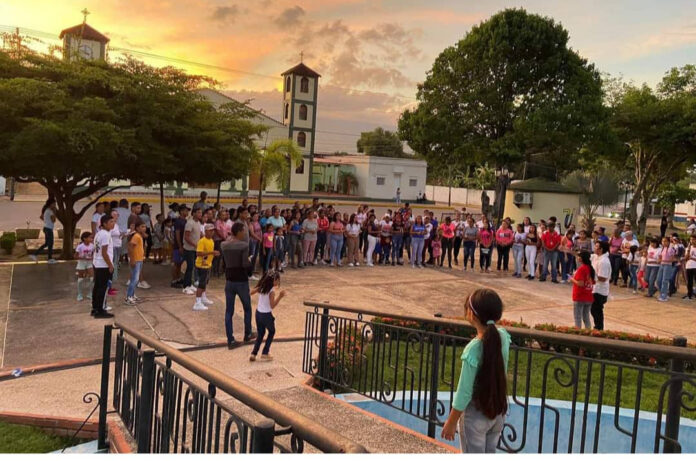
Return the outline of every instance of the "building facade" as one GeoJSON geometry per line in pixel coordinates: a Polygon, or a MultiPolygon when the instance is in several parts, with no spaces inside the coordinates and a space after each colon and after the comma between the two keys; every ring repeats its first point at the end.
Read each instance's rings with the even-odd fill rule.
{"type": "Polygon", "coordinates": [[[107,54],[107,46],[110,39],[96,30],[84,22],[84,23],[62,30],[59,36],[63,41],[63,57],[66,59],[73,59],[77,57],[85,59],[97,59],[106,60],[107,54]]]}

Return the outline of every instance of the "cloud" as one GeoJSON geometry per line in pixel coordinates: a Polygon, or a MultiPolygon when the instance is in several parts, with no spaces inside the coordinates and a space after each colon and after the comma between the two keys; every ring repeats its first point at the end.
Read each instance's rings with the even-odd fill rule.
{"type": "Polygon", "coordinates": [[[300,23],[305,15],[305,10],[299,6],[294,6],[294,7],[285,9],[274,21],[278,26],[285,27],[294,26],[300,23]]]}
{"type": "Polygon", "coordinates": [[[215,21],[223,23],[227,23],[234,20],[240,13],[240,8],[236,5],[232,5],[228,6],[217,6],[209,18],[215,21]]]}

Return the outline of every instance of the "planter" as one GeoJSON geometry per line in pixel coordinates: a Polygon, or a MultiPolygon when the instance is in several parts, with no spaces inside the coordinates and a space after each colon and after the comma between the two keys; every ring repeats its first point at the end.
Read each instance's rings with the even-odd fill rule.
{"type": "Polygon", "coordinates": [[[15,230],[17,241],[23,241],[29,239],[38,239],[41,234],[42,229],[28,228],[19,228],[15,230]]]}
{"type": "MultiPolygon", "coordinates": [[[[65,229],[62,228],[58,229],[58,237],[59,239],[63,239],[64,237],[64,230],[65,229]]],[[[80,228],[76,228],[74,233],[73,236],[79,238],[80,234],[81,234],[81,230],[80,228]]]]}

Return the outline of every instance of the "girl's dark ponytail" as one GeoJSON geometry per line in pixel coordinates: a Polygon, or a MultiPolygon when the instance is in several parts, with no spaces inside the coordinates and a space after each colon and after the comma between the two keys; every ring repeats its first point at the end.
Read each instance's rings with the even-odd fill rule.
{"type": "Polygon", "coordinates": [[[478,410],[491,420],[508,410],[507,396],[507,380],[502,351],[502,341],[495,323],[501,318],[503,307],[502,301],[495,291],[487,289],[480,289],[471,294],[469,301],[475,316],[485,325],[485,332],[482,339],[482,361],[475,380],[473,396],[472,400],[478,410]]]}

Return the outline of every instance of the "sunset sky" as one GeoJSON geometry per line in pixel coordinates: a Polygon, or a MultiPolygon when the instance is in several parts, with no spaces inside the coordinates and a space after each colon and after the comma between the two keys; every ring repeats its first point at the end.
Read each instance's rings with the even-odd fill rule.
{"type": "Polygon", "coordinates": [[[88,23],[111,38],[111,48],[127,49],[208,65],[198,66],[155,58],[142,58],[152,65],[172,64],[190,71],[214,76],[231,95],[240,99],[253,99],[252,106],[280,119],[281,103],[279,74],[299,61],[300,51],[304,51],[304,62],[322,75],[319,93],[317,151],[354,150],[358,132],[380,126],[394,130],[400,112],[415,102],[416,83],[422,81],[439,52],[461,39],[473,25],[506,7],[524,7],[527,11],[549,16],[561,22],[569,32],[571,46],[605,72],[638,82],[656,83],[668,68],[696,62],[696,2],[684,0],[525,1],[511,2],[499,0],[478,1],[354,0],[189,0],[185,1],[165,0],[1,0],[0,5],[0,26],[19,27],[56,35],[63,29],[82,22],[81,10],[86,6],[90,12],[88,23]]]}

